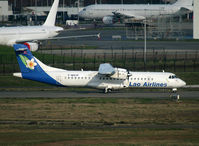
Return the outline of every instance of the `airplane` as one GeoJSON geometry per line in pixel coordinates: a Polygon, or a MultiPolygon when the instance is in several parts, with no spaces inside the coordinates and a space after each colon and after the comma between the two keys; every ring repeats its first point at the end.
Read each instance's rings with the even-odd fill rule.
{"type": "Polygon", "coordinates": [[[13,76],[18,77],[25,79],[31,80],[64,87],[88,87],[93,88],[100,89],[104,90],[104,94],[115,90],[127,88],[168,88],[174,90],[172,91],[177,91],[177,89],[186,85],[184,81],[179,78],[177,78],[175,74],[167,72],[137,72],[129,71],[125,69],[121,68],[114,68],[110,63],[105,63],[100,65],[98,71],[86,71],[80,70],[82,71],[67,70],[51,67],[44,64],[35,57],[33,56],[31,52],[26,45],[22,44],[14,44],[14,48],[19,66],[21,72],[13,73],[13,76]]]}
{"type": "Polygon", "coordinates": [[[12,46],[17,43],[25,43],[29,48],[33,52],[38,50],[39,46],[39,41],[48,40],[64,39],[71,38],[86,37],[90,37],[94,36],[99,37],[99,34],[95,35],[88,35],[76,36],[58,37],[54,37],[57,36],[61,31],[65,30],[61,27],[59,27],[55,26],[56,17],[59,0],[54,0],[54,2],[49,13],[47,18],[44,24],[40,26],[27,26],[7,27],[1,27],[0,30],[0,44],[5,45],[12,46]]]}
{"type": "Polygon", "coordinates": [[[175,15],[184,14],[190,13],[193,9],[193,0],[177,0],[177,2],[173,4],[100,4],[90,5],[84,8],[79,12],[79,16],[80,18],[89,19],[99,19],[103,21],[103,23],[108,25],[113,24],[119,21],[122,21],[126,19],[130,19],[134,21],[137,21],[144,20],[151,17],[154,18],[161,16],[175,15]]]}

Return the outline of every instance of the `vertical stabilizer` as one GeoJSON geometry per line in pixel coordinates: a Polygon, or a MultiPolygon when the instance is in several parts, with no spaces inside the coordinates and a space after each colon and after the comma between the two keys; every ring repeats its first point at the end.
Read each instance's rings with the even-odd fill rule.
{"type": "Polygon", "coordinates": [[[46,67],[47,69],[47,66],[42,63],[34,57],[26,45],[20,44],[16,44],[15,43],[14,48],[16,55],[17,59],[21,72],[22,73],[15,73],[14,76],[21,77],[25,79],[27,79],[41,82],[56,85],[61,86],[63,86],[59,83],[49,75],[47,73],[44,69],[46,67]]]}
{"type": "Polygon", "coordinates": [[[182,6],[192,6],[193,2],[193,0],[177,0],[177,3],[176,1],[175,5],[182,6]]]}
{"type": "Polygon", "coordinates": [[[54,2],[49,13],[47,18],[44,24],[42,25],[47,26],[54,26],[55,24],[57,12],[59,1],[60,0],[54,0],[54,2]]]}

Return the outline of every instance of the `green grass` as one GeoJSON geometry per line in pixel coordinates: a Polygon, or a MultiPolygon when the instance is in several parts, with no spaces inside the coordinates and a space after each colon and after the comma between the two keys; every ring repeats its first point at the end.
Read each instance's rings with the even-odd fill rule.
{"type": "Polygon", "coordinates": [[[5,55],[15,55],[14,50],[13,48],[8,46],[0,45],[0,54],[5,55]]]}
{"type": "Polygon", "coordinates": [[[94,146],[103,145],[148,145],[152,146],[167,145],[180,145],[184,146],[191,145],[199,145],[199,132],[198,128],[184,128],[184,125],[198,125],[199,120],[197,114],[199,110],[198,106],[199,100],[182,100],[178,103],[167,100],[158,99],[120,98],[84,98],[50,99],[46,98],[42,99],[35,98],[25,99],[10,99],[4,98],[0,100],[0,145],[13,145],[17,146],[34,145],[90,145],[94,146]],[[133,128],[130,126],[142,126],[139,128],[133,128]],[[182,127],[171,127],[176,125],[181,126],[182,127]],[[163,127],[158,128],[161,124],[163,127]],[[151,128],[150,125],[154,125],[151,128]],[[155,125],[158,127],[153,127],[155,125]]]}
{"type": "Polygon", "coordinates": [[[184,146],[189,145],[198,145],[198,136],[193,134],[199,134],[198,131],[194,130],[153,130],[133,129],[123,130],[125,129],[116,130],[118,129],[112,130],[107,130],[105,129],[101,130],[97,129],[93,130],[34,130],[26,130],[26,132],[22,131],[23,132],[17,132],[17,128],[14,132],[2,133],[0,135],[1,140],[0,145],[16,145],[14,146],[23,145],[33,145],[40,144],[40,145],[44,144],[48,145],[49,144],[54,145],[58,144],[65,145],[81,145],[104,146],[128,146],[133,145],[137,146],[146,145],[154,146],[165,145],[180,145],[184,146]],[[191,138],[189,134],[191,134],[191,138]]]}

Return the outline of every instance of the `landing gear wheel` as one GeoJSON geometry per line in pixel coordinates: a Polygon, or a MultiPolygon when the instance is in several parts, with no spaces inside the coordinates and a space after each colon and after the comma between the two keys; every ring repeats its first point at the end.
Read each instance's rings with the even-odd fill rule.
{"type": "Polygon", "coordinates": [[[177,92],[177,88],[174,88],[173,87],[172,92],[170,96],[170,97],[172,100],[176,100],[178,102],[180,100],[180,96],[177,92]]]}
{"type": "Polygon", "coordinates": [[[105,95],[107,93],[110,93],[112,90],[109,88],[105,88],[104,91],[105,95]]]}

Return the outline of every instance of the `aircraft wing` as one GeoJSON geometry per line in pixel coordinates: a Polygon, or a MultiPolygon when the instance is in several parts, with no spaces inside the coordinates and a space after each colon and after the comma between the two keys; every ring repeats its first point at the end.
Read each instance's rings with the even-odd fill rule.
{"type": "Polygon", "coordinates": [[[115,11],[117,12],[111,12],[113,13],[115,17],[120,18],[133,18],[137,20],[143,20],[146,18],[143,16],[134,15],[133,13],[125,12],[115,11]]]}
{"type": "Polygon", "coordinates": [[[90,35],[86,35],[72,36],[60,37],[56,37],[45,39],[46,40],[54,40],[65,39],[76,38],[80,38],[93,37],[97,37],[99,40],[100,36],[100,32],[99,34],[90,35]]]}
{"type": "Polygon", "coordinates": [[[99,40],[100,36],[100,32],[99,34],[89,35],[85,35],[73,36],[59,37],[55,37],[43,39],[29,40],[17,40],[16,43],[33,42],[41,41],[50,40],[58,40],[65,39],[76,38],[80,38],[93,37],[97,37],[99,40]]]}
{"type": "Polygon", "coordinates": [[[186,12],[184,13],[191,12],[193,11],[193,7],[181,7],[180,10],[180,12],[186,12]]]}
{"type": "Polygon", "coordinates": [[[113,68],[113,66],[111,64],[107,63],[103,64],[100,64],[100,66],[98,72],[99,74],[104,75],[108,75],[109,76],[114,74],[115,72],[115,68],[113,68]]]}

